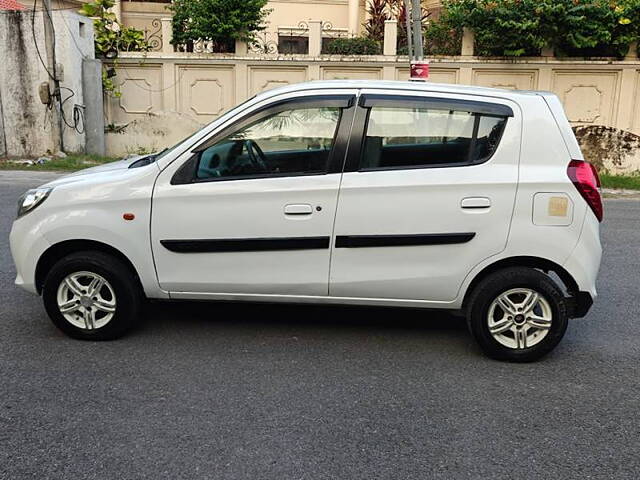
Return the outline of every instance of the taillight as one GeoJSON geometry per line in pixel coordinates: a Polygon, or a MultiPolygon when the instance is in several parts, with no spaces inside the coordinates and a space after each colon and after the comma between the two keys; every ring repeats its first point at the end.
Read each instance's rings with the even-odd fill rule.
{"type": "Polygon", "coordinates": [[[600,180],[595,167],[586,161],[578,160],[572,160],[567,169],[567,173],[570,179],[576,187],[579,192],[593,211],[598,220],[601,222],[603,218],[603,206],[599,190],[600,186],[600,180]]]}

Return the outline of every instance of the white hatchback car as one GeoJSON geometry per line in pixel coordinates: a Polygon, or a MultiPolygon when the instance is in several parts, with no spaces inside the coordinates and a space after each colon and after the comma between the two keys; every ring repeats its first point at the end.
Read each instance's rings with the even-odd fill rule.
{"type": "Polygon", "coordinates": [[[26,193],[20,200],[18,216],[11,231],[11,247],[18,273],[16,283],[31,292],[42,294],[47,312],[57,327],[75,338],[100,340],[118,337],[135,324],[143,298],[330,303],[448,309],[465,313],[472,334],[488,356],[515,361],[535,360],[556,347],[565,332],[568,318],[585,316],[596,295],[595,283],[601,257],[599,226],[603,214],[597,173],[584,159],[558,99],[553,94],[407,82],[338,81],[305,83],[272,90],[253,97],[177,145],[157,155],[121,161],[63,177],[26,193]]]}

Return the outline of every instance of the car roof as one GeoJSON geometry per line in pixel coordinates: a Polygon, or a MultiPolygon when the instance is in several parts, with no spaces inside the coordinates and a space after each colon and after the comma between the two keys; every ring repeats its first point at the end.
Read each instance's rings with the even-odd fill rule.
{"type": "Polygon", "coordinates": [[[312,81],[283,86],[266,91],[257,96],[263,99],[285,93],[301,92],[307,90],[338,89],[373,89],[396,90],[403,92],[431,92],[488,96],[515,100],[519,97],[537,95],[543,96],[552,95],[550,92],[519,90],[461,85],[414,81],[355,80],[322,80],[320,81],[312,81]]]}

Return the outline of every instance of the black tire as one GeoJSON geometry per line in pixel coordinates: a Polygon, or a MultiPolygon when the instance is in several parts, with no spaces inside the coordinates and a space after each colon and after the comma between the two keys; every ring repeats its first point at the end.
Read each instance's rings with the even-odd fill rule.
{"type": "Polygon", "coordinates": [[[494,272],[480,282],[470,295],[466,308],[468,325],[471,333],[485,354],[494,359],[516,362],[531,362],[539,359],[555,348],[564,336],[568,323],[568,310],[566,300],[563,293],[555,282],[545,274],[532,268],[522,267],[513,267],[494,272]],[[498,296],[514,288],[527,288],[535,291],[545,299],[551,308],[552,314],[551,326],[545,336],[539,343],[527,348],[512,348],[504,345],[495,339],[489,330],[488,316],[491,304],[498,296]]]}
{"type": "Polygon", "coordinates": [[[98,341],[115,339],[121,337],[138,323],[143,294],[142,290],[135,275],[128,266],[116,257],[100,251],[84,251],[71,254],[59,260],[50,270],[45,280],[42,294],[45,308],[52,322],[61,330],[69,336],[77,339],[98,341]],[[58,290],[60,285],[68,275],[83,271],[97,274],[101,276],[109,283],[115,294],[116,303],[115,312],[106,325],[93,329],[79,328],[68,321],[60,311],[57,300],[58,290]]]}

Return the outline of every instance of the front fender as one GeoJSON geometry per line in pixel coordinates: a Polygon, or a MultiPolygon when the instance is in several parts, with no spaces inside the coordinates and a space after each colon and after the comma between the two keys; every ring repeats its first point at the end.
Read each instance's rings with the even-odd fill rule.
{"type": "Polygon", "coordinates": [[[159,287],[151,251],[150,232],[152,185],[159,171],[156,166],[151,165],[137,169],[115,170],[96,174],[80,176],[73,182],[62,181],[51,185],[55,187],[43,205],[16,222],[28,224],[32,235],[22,235],[23,240],[31,242],[33,237],[43,237],[48,245],[53,246],[62,242],[87,240],[102,243],[117,250],[129,260],[136,270],[146,295],[151,298],[167,298],[168,294],[159,287]],[[122,216],[126,213],[133,214],[134,218],[128,221],[122,216]]]}

